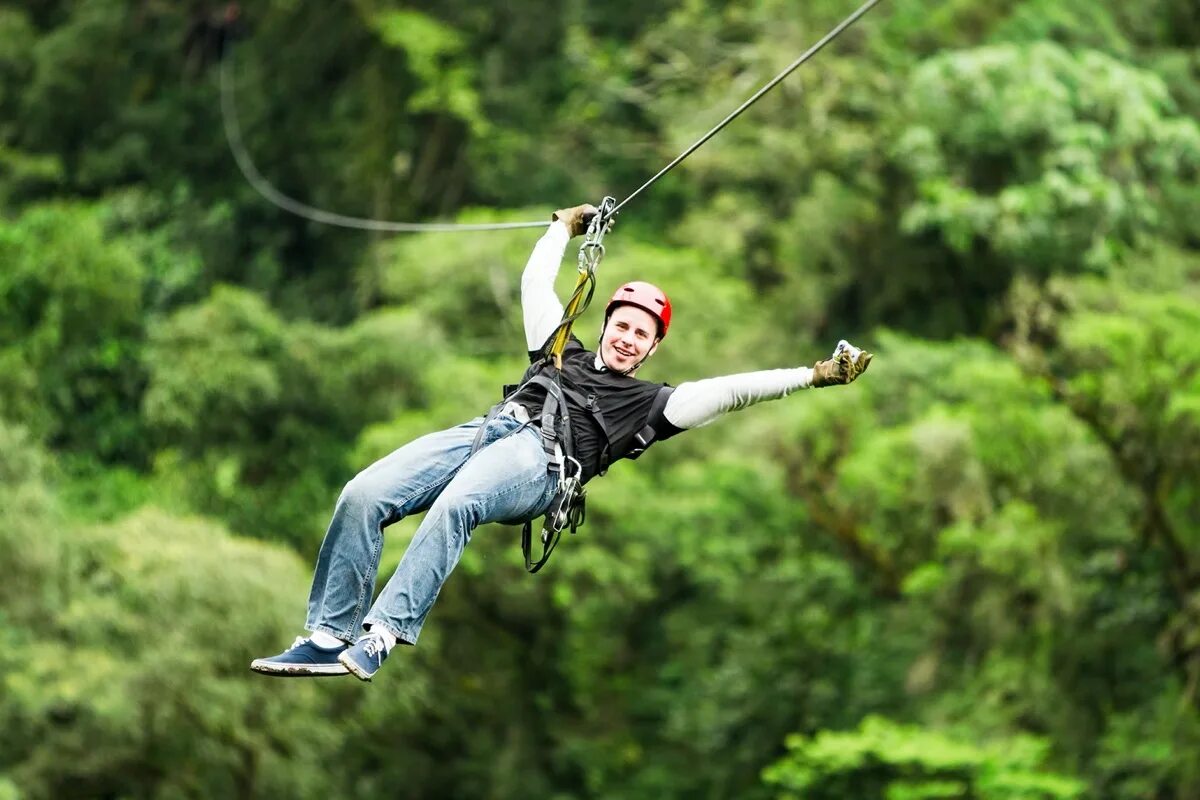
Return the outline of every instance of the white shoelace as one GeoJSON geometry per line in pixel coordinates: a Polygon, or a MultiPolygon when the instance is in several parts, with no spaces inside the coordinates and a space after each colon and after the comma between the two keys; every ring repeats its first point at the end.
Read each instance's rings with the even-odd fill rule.
{"type": "Polygon", "coordinates": [[[386,640],[381,634],[375,633],[370,633],[363,637],[363,648],[364,654],[368,657],[376,659],[380,664],[389,651],[386,640]]]}

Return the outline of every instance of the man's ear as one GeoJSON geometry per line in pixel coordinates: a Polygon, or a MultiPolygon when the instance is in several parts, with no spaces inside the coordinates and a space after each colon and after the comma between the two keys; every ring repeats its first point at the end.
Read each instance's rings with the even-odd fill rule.
{"type": "Polygon", "coordinates": [[[657,338],[645,357],[647,359],[653,355],[656,351],[659,344],[662,341],[661,338],[657,338]]]}

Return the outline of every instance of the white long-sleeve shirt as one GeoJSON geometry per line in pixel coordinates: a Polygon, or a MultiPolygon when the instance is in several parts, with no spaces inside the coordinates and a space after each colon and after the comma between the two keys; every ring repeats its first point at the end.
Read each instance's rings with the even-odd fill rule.
{"type": "MultiPolygon", "coordinates": [[[[795,391],[812,386],[812,368],[798,367],[735,374],[681,383],[670,395],[663,412],[667,420],[678,428],[689,429],[702,426],[729,412],[742,409],[762,401],[781,398],[795,391]]],[[[537,243],[529,258],[522,276],[522,306],[527,349],[531,351],[541,347],[560,323],[563,315],[563,307],[554,290],[554,285],[570,235],[564,223],[555,221],[537,243]]],[[[598,371],[607,369],[597,355],[595,367],[598,371]]]]}

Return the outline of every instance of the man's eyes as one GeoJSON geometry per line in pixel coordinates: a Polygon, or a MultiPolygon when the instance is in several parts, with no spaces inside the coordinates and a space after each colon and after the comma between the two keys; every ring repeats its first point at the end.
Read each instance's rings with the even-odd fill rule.
{"type": "MultiPolygon", "coordinates": [[[[635,335],[642,339],[648,338],[649,334],[647,332],[640,329],[635,330],[635,335]]],[[[623,332],[629,329],[629,325],[622,323],[616,323],[615,327],[619,330],[623,332]]]]}

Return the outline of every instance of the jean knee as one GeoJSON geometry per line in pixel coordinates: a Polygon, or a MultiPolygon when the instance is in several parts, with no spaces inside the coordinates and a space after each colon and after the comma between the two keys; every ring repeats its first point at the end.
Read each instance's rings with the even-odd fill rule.
{"type": "Polygon", "coordinates": [[[443,494],[429,510],[428,516],[440,517],[453,527],[465,531],[468,538],[475,527],[481,524],[482,512],[482,507],[469,496],[457,495],[448,497],[443,494]]]}
{"type": "Polygon", "coordinates": [[[339,505],[348,504],[352,505],[361,502],[366,496],[365,487],[360,478],[356,476],[346,483],[343,487],[340,493],[337,501],[339,505]]]}
{"type": "Polygon", "coordinates": [[[338,499],[338,506],[348,511],[359,513],[374,510],[379,513],[386,513],[385,503],[383,499],[384,492],[376,483],[369,478],[359,475],[349,481],[343,488],[338,499]]]}

